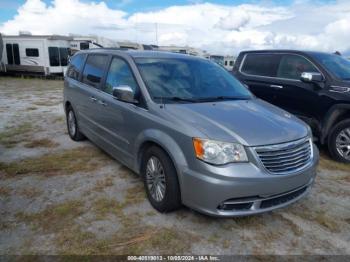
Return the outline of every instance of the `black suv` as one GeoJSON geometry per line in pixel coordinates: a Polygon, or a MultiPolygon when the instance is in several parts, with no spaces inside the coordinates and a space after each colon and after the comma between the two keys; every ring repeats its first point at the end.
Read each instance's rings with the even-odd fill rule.
{"type": "Polygon", "coordinates": [[[318,52],[307,52],[288,50],[266,50],[262,51],[249,51],[241,52],[237,59],[232,73],[245,84],[258,97],[284,109],[291,113],[296,115],[306,122],[312,127],[315,138],[317,138],[321,144],[327,144],[330,152],[333,158],[339,161],[350,163],[350,61],[338,55],[318,52]]]}

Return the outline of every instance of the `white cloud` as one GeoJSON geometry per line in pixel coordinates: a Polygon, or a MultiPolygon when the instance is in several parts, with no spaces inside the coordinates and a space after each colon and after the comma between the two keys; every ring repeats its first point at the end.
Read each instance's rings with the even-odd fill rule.
{"type": "MultiPolygon", "coordinates": [[[[270,4],[247,4],[227,6],[200,2],[182,6],[174,6],[151,12],[140,12],[133,14],[129,14],[119,9],[111,9],[103,2],[91,2],[75,0],[54,0],[50,6],[39,0],[27,0],[18,10],[18,14],[12,19],[0,25],[0,32],[7,34],[16,34],[20,31],[29,31],[35,34],[66,34],[70,33],[81,34],[94,34],[117,39],[122,39],[154,44],[167,45],[188,45],[208,50],[213,53],[228,54],[235,54],[243,49],[278,48],[294,48],[333,51],[337,50],[350,52],[348,37],[350,30],[350,5],[346,0],[322,4],[311,1],[296,1],[289,6],[274,6],[270,4]]],[[[123,3],[131,0],[125,0],[120,3],[123,3]]]]}

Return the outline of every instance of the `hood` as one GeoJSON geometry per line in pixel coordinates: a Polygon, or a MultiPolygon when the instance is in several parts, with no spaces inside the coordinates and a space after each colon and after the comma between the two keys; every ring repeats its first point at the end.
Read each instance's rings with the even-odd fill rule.
{"type": "Polygon", "coordinates": [[[255,146],[281,143],[299,139],[308,135],[309,130],[305,123],[288,113],[270,104],[259,99],[254,99],[250,100],[240,100],[205,103],[175,104],[167,104],[165,109],[169,114],[193,127],[198,129],[210,139],[231,142],[238,142],[247,146],[255,146]]]}

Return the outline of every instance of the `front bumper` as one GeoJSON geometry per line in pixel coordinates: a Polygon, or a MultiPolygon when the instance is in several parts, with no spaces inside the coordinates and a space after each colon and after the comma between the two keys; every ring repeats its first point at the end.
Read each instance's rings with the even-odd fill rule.
{"type": "Polygon", "coordinates": [[[261,213],[284,207],[302,198],[308,194],[314,181],[316,174],[316,167],[319,160],[319,154],[315,145],[314,148],[314,155],[312,161],[308,167],[295,173],[286,175],[276,175],[270,174],[260,167],[252,163],[247,163],[233,164],[221,167],[208,166],[205,172],[198,172],[187,169],[183,171],[181,182],[182,202],[187,206],[202,213],[214,216],[232,217],[233,216],[243,216],[261,213]]]}

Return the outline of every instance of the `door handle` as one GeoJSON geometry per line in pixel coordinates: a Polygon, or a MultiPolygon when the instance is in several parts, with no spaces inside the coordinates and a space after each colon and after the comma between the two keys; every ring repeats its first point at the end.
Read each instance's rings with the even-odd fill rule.
{"type": "Polygon", "coordinates": [[[97,100],[95,97],[91,96],[90,99],[92,102],[96,102],[97,100]]]}
{"type": "Polygon", "coordinates": [[[270,85],[270,87],[278,89],[283,89],[283,86],[279,85],[270,85]]]}

